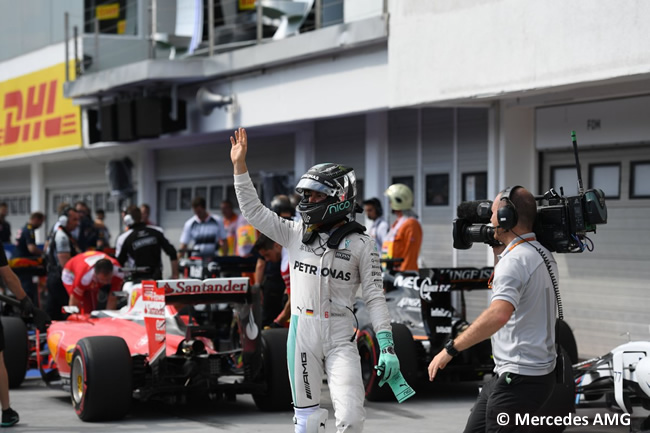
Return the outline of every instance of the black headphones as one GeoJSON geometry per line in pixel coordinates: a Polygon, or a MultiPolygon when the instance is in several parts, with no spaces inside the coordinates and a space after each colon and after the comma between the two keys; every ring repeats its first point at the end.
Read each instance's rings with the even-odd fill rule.
{"type": "Polygon", "coordinates": [[[501,195],[500,201],[505,203],[499,207],[497,211],[497,221],[499,225],[498,227],[506,230],[510,230],[516,226],[518,221],[518,213],[512,201],[512,196],[515,190],[523,187],[519,185],[517,185],[506,188],[501,195]]]}
{"type": "Polygon", "coordinates": [[[373,206],[377,215],[377,217],[381,217],[383,215],[383,211],[381,202],[376,198],[371,198],[371,199],[364,201],[363,204],[369,204],[373,206]]]}
{"type": "Polygon", "coordinates": [[[62,211],[58,220],[60,227],[61,225],[64,229],[68,222],[69,213],[74,209],[74,208],[70,206],[66,206],[62,211]]]}

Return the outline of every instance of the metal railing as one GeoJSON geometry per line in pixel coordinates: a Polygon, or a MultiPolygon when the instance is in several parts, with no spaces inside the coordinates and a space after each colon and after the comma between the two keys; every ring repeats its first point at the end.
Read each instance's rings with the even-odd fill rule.
{"type": "MultiPolygon", "coordinates": [[[[91,70],[99,70],[135,61],[133,52],[141,45],[151,60],[165,53],[170,58],[182,58],[200,56],[212,56],[216,53],[267,42],[296,34],[315,30],[343,22],[345,0],[257,0],[253,9],[240,7],[240,0],[189,0],[173,2],[159,2],[155,0],[148,0],[145,7],[138,8],[138,0],[127,0],[120,4],[118,14],[124,18],[114,23],[99,20],[94,6],[84,10],[83,32],[82,36],[85,42],[83,52],[84,58],[77,68],[77,76],[85,72],[84,63],[92,63],[91,70]],[[281,14],[299,13],[301,4],[305,9],[298,28],[287,26],[289,19],[281,14]],[[194,5],[194,15],[189,14],[177,5],[194,5]],[[175,17],[175,25],[170,24],[168,17],[175,17]],[[129,35],[120,34],[126,28],[131,30],[129,35]],[[179,36],[179,28],[186,32],[179,36]],[[278,33],[282,27],[286,34],[278,33]],[[159,23],[161,16],[166,23],[159,23]],[[193,36],[189,34],[190,29],[194,31],[193,36]]],[[[64,29],[66,42],[70,37],[69,18],[66,12],[64,29]]],[[[388,0],[382,0],[383,15],[387,14],[388,0]]],[[[66,66],[69,58],[68,47],[66,43],[66,66]]],[[[296,21],[294,14],[291,18],[292,23],[296,21]]],[[[146,58],[140,54],[139,60],[146,58]]]]}

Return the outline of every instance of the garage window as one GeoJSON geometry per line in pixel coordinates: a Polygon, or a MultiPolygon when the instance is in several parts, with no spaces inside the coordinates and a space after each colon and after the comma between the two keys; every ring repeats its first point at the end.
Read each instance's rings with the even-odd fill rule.
{"type": "Polygon", "coordinates": [[[620,199],[620,179],[621,167],[620,163],[607,163],[605,164],[590,164],[589,169],[589,188],[594,188],[601,189],[605,194],[606,199],[620,199]]]}
{"type": "Polygon", "coordinates": [[[631,165],[630,192],[630,198],[637,199],[645,199],[650,198],[650,161],[640,161],[638,162],[632,162],[631,165]]]}
{"type": "Polygon", "coordinates": [[[449,205],[449,174],[446,173],[442,174],[430,174],[425,176],[426,196],[426,206],[445,206],[449,205]]]}
{"type": "Polygon", "coordinates": [[[207,187],[203,186],[199,187],[195,187],[194,198],[199,197],[200,197],[207,200],[207,187]]]}
{"type": "Polygon", "coordinates": [[[576,196],[578,192],[577,181],[577,174],[575,166],[556,166],[551,168],[551,183],[550,187],[554,188],[559,193],[565,196],[576,196]]]}
{"type": "Polygon", "coordinates": [[[178,196],[178,192],[177,188],[170,188],[166,190],[165,201],[165,209],[168,211],[173,211],[177,209],[178,196]]]}
{"type": "Polygon", "coordinates": [[[487,172],[477,172],[475,173],[464,173],[462,176],[462,201],[482,200],[487,199],[487,172]]]}
{"type": "Polygon", "coordinates": [[[187,210],[191,209],[192,195],[192,189],[193,188],[190,187],[186,188],[181,188],[180,191],[180,209],[183,210],[187,210]]]}
{"type": "Polygon", "coordinates": [[[223,186],[211,186],[210,188],[209,207],[212,209],[219,209],[221,202],[223,199],[223,186]]]}

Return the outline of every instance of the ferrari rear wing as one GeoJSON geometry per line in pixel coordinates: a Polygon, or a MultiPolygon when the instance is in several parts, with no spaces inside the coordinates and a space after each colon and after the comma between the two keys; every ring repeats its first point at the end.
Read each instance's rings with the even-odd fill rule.
{"type": "Polygon", "coordinates": [[[165,355],[166,328],[165,305],[170,304],[195,304],[218,303],[243,303],[248,299],[249,283],[249,277],[234,277],[232,278],[216,278],[203,280],[193,279],[165,280],[146,280],[142,282],[144,307],[144,321],[148,339],[149,359],[151,363],[164,359],[165,355]]]}
{"type": "Polygon", "coordinates": [[[223,303],[244,303],[248,299],[249,285],[249,277],[232,277],[230,278],[214,278],[202,280],[194,279],[160,280],[156,281],[156,286],[164,290],[165,302],[167,304],[177,303],[188,304],[223,303]]]}

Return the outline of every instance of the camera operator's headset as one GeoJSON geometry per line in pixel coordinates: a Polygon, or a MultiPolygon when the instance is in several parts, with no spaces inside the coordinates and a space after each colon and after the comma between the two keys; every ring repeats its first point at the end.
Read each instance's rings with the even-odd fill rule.
{"type": "Polygon", "coordinates": [[[67,225],[69,217],[70,212],[76,209],[70,206],[66,206],[62,211],[60,215],[59,216],[58,221],[59,225],[63,227],[64,228],[64,230],[67,225]]]}
{"type": "Polygon", "coordinates": [[[499,207],[497,211],[497,220],[499,227],[506,231],[510,230],[516,226],[518,221],[518,214],[515,206],[512,201],[512,197],[515,190],[523,187],[519,185],[514,185],[516,186],[507,187],[501,195],[500,202],[505,203],[499,207]]]}

